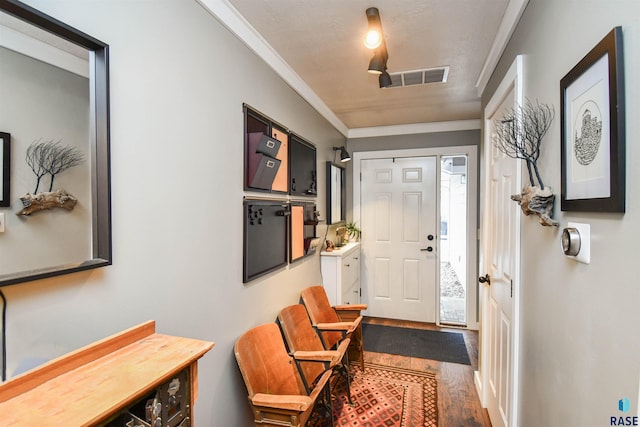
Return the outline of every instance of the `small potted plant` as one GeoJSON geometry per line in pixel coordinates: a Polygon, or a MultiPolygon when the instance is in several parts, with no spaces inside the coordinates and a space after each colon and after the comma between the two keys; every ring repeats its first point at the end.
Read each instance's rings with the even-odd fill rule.
{"type": "Polygon", "coordinates": [[[354,222],[350,222],[345,225],[345,226],[347,230],[347,234],[349,238],[354,240],[355,241],[359,241],[361,237],[361,231],[356,225],[354,222]]]}

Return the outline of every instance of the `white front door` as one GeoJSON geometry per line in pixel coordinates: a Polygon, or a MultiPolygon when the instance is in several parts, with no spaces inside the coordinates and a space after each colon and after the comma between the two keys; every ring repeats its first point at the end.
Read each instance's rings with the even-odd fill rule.
{"type": "Polygon", "coordinates": [[[363,302],[368,303],[368,316],[428,322],[435,322],[436,303],[437,229],[437,200],[436,183],[437,157],[423,157],[361,160],[361,220],[363,256],[362,280],[363,302]]]}
{"type": "Polygon", "coordinates": [[[516,108],[519,102],[518,86],[512,82],[502,91],[497,91],[490,103],[485,115],[484,164],[485,182],[482,212],[484,229],[481,247],[482,262],[480,267],[482,288],[481,351],[481,399],[486,407],[494,427],[505,427],[517,425],[517,388],[515,384],[517,377],[518,325],[517,298],[519,274],[519,226],[520,216],[519,205],[509,197],[521,191],[521,180],[520,161],[506,156],[496,149],[493,143],[495,136],[494,120],[500,120],[505,111],[516,108]]]}

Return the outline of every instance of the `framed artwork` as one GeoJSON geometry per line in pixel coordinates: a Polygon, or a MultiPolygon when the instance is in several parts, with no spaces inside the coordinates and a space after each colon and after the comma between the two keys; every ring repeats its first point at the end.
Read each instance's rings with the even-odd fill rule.
{"type": "Polygon", "coordinates": [[[11,146],[10,142],[11,138],[9,133],[0,132],[0,165],[1,169],[0,178],[0,207],[10,207],[10,167],[11,163],[10,158],[10,150],[11,146]]]}
{"type": "Polygon", "coordinates": [[[562,144],[561,159],[561,211],[625,212],[625,118],[623,56],[621,27],[616,27],[603,38],[560,82],[561,100],[561,138],[562,144]]]}

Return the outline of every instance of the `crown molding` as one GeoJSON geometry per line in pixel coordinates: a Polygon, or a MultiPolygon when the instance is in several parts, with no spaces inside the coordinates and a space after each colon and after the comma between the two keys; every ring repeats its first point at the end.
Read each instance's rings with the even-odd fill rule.
{"type": "Polygon", "coordinates": [[[376,127],[358,128],[349,129],[347,139],[387,136],[443,132],[473,130],[477,130],[481,129],[481,119],[474,119],[472,120],[465,120],[438,122],[383,126],[376,127]]]}
{"type": "Polygon", "coordinates": [[[509,2],[490,51],[486,59],[476,84],[478,96],[482,96],[488,82],[500,59],[529,1],[530,0],[510,0],[509,2]]]}
{"type": "Polygon", "coordinates": [[[291,87],[340,132],[346,137],[349,130],[346,125],[342,122],[304,81],[249,23],[227,0],[197,0],[202,6],[251,50],[262,59],[291,87]]]}
{"type": "Polygon", "coordinates": [[[89,71],[90,67],[89,62],[59,48],[3,25],[0,25],[0,46],[59,68],[89,79],[89,71]]]}

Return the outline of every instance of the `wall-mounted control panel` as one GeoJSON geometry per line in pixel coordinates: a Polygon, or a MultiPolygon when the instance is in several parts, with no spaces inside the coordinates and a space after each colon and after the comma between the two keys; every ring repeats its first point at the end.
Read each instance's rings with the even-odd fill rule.
{"type": "Polygon", "coordinates": [[[589,264],[590,262],[590,225],[578,223],[569,222],[566,228],[563,229],[561,235],[561,247],[563,254],[570,258],[582,263],[589,264]]]}

